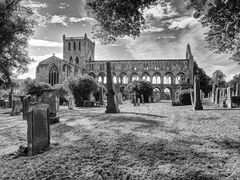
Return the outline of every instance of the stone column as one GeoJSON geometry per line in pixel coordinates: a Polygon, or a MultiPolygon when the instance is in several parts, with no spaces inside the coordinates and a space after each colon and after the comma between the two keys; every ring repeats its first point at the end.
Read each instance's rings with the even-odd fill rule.
{"type": "Polygon", "coordinates": [[[219,104],[220,94],[220,89],[218,88],[216,88],[216,98],[215,96],[216,100],[215,98],[215,104],[219,104]]]}
{"type": "Polygon", "coordinates": [[[107,62],[107,104],[105,113],[118,113],[120,112],[117,101],[115,90],[113,82],[112,75],[111,63],[109,62],[107,62]]]}
{"type": "Polygon", "coordinates": [[[215,102],[216,90],[216,84],[214,82],[212,89],[212,102],[214,103],[215,102]]]}
{"type": "Polygon", "coordinates": [[[22,114],[23,120],[27,120],[27,113],[30,107],[31,97],[31,95],[28,95],[24,97],[23,100],[23,107],[22,105],[23,112],[22,110],[23,113],[22,114]]]}
{"type": "Polygon", "coordinates": [[[194,80],[194,108],[193,106],[194,110],[203,110],[202,101],[201,103],[200,94],[200,81],[199,77],[195,77],[194,80]]]}
{"type": "Polygon", "coordinates": [[[229,86],[227,89],[227,106],[228,108],[232,108],[232,96],[231,89],[229,86]]]}
{"type": "Polygon", "coordinates": [[[240,96],[240,83],[239,83],[237,84],[236,85],[236,96],[240,96]]]}
{"type": "Polygon", "coordinates": [[[141,94],[142,104],[146,103],[144,101],[144,96],[145,95],[141,94]]]}

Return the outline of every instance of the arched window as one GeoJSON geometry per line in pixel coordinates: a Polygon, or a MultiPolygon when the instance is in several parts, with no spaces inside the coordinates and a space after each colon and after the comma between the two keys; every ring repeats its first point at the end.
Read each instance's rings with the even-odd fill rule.
{"type": "Polygon", "coordinates": [[[68,50],[71,51],[71,43],[69,41],[68,46],[68,50]]]}
{"type": "Polygon", "coordinates": [[[153,77],[152,82],[154,84],[161,84],[161,79],[159,74],[155,74],[153,77]]]}
{"type": "Polygon", "coordinates": [[[73,49],[76,50],[76,43],[74,41],[73,45],[73,49]]]}
{"type": "Polygon", "coordinates": [[[88,74],[90,76],[94,78],[95,80],[96,77],[94,73],[92,72],[88,74]]]}
{"type": "Polygon", "coordinates": [[[142,80],[150,82],[150,78],[151,79],[149,74],[145,73],[142,75],[142,80]]]}
{"type": "Polygon", "coordinates": [[[49,84],[53,86],[54,85],[59,83],[59,75],[57,67],[54,65],[50,68],[49,73],[49,84]]]}
{"type": "Polygon", "coordinates": [[[183,79],[184,74],[179,74],[176,76],[175,83],[176,84],[180,84],[183,79]]]}
{"type": "Polygon", "coordinates": [[[98,78],[98,82],[101,83],[103,82],[102,77],[100,75],[98,78]]]}
{"type": "Polygon", "coordinates": [[[71,56],[69,61],[72,65],[73,61],[73,58],[71,56]]]}
{"type": "Polygon", "coordinates": [[[131,77],[131,81],[138,81],[139,80],[139,76],[136,74],[132,74],[131,77]]]}
{"type": "Polygon", "coordinates": [[[79,42],[79,51],[81,51],[81,42],[79,42]]]}
{"type": "Polygon", "coordinates": [[[120,74],[119,78],[120,76],[120,82],[119,80],[120,84],[128,84],[128,78],[126,74],[122,73],[123,74],[120,74]]]}
{"type": "Polygon", "coordinates": [[[107,77],[105,75],[103,79],[103,84],[106,84],[107,82],[107,77]]]}
{"type": "Polygon", "coordinates": [[[62,70],[64,73],[66,70],[67,66],[68,65],[64,64],[62,70]]]}
{"type": "Polygon", "coordinates": [[[164,84],[172,84],[172,79],[170,75],[168,74],[164,76],[164,84]]]}
{"type": "Polygon", "coordinates": [[[117,82],[117,78],[115,74],[113,77],[113,83],[116,84],[117,82]]]}
{"type": "Polygon", "coordinates": [[[75,63],[78,64],[79,64],[79,60],[78,55],[75,60],[75,63]]]}

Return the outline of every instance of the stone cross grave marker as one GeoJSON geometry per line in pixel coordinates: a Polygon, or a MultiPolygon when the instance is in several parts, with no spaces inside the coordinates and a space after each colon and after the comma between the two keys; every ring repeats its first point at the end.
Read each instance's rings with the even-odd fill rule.
{"type": "Polygon", "coordinates": [[[195,77],[194,80],[194,108],[193,106],[194,110],[203,110],[202,101],[201,103],[200,94],[200,81],[199,77],[195,77]]]}
{"type": "Polygon", "coordinates": [[[117,97],[116,99],[116,94],[113,81],[112,74],[111,63],[109,62],[107,62],[107,104],[105,113],[119,113],[120,111],[118,106],[117,97]]]}
{"type": "Polygon", "coordinates": [[[27,123],[28,127],[27,129],[28,149],[28,156],[33,156],[40,152],[44,151],[49,148],[50,142],[50,116],[49,105],[47,104],[38,104],[33,106],[29,109],[29,110],[27,114],[27,123]]]}

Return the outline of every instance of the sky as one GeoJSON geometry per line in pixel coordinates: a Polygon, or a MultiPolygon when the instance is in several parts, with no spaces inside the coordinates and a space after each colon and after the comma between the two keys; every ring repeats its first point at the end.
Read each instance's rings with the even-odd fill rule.
{"type": "MultiPolygon", "coordinates": [[[[169,3],[164,7],[159,4],[144,10],[144,15],[146,22],[146,29],[142,31],[141,36],[135,39],[128,37],[118,39],[115,43],[108,45],[102,45],[95,39],[96,44],[95,55],[95,60],[151,59],[184,59],[185,57],[187,42],[191,45],[193,55],[199,66],[203,68],[208,75],[212,78],[212,73],[216,70],[220,70],[227,76],[225,80],[229,80],[235,75],[240,73],[240,65],[229,59],[230,55],[220,54],[215,54],[206,48],[206,43],[204,39],[204,34],[207,30],[202,27],[198,20],[193,18],[191,10],[186,10],[184,0],[169,0],[169,3]]],[[[35,78],[35,72],[37,64],[41,61],[53,55],[62,58],[62,37],[64,33],[67,36],[74,36],[78,37],[82,36],[86,33],[91,40],[91,34],[92,26],[95,22],[95,20],[87,16],[84,10],[85,0],[26,0],[35,13],[35,18],[38,22],[34,35],[29,38],[29,54],[35,61],[28,66],[29,72],[19,76],[21,79],[29,77],[35,78]]]]}

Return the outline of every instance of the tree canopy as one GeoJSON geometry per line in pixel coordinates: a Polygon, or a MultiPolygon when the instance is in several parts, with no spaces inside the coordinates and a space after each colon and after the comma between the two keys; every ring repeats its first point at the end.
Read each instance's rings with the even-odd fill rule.
{"type": "Polygon", "coordinates": [[[216,70],[213,74],[212,77],[211,82],[214,83],[219,87],[225,87],[227,84],[225,80],[226,75],[220,70],[216,70]]]}
{"type": "Polygon", "coordinates": [[[0,3],[0,75],[1,83],[3,83],[11,81],[11,77],[16,73],[23,73],[27,71],[27,66],[33,59],[29,58],[27,49],[29,36],[33,34],[34,21],[32,18],[33,13],[30,8],[24,6],[21,2],[23,0],[1,0],[0,3]]]}
{"type": "MultiPolygon", "coordinates": [[[[129,36],[135,38],[141,34],[141,29],[143,29],[145,24],[145,20],[143,15],[144,9],[156,4],[159,3],[163,6],[169,3],[173,3],[173,1],[167,0],[137,0],[133,1],[125,0],[87,0],[86,7],[89,16],[93,17],[97,22],[93,27],[93,34],[95,38],[99,38],[102,43],[108,43],[114,41],[119,37],[129,36]]],[[[202,25],[209,28],[209,30],[206,34],[206,40],[208,43],[208,48],[216,53],[229,53],[232,55],[231,59],[240,62],[240,20],[239,22],[240,14],[240,0],[186,0],[186,8],[190,8],[195,11],[193,15],[195,18],[199,18],[202,25]]]]}
{"type": "Polygon", "coordinates": [[[232,80],[231,79],[228,83],[228,86],[232,88],[232,89],[236,89],[236,85],[240,83],[240,74],[236,75],[235,75],[232,80]]]}

